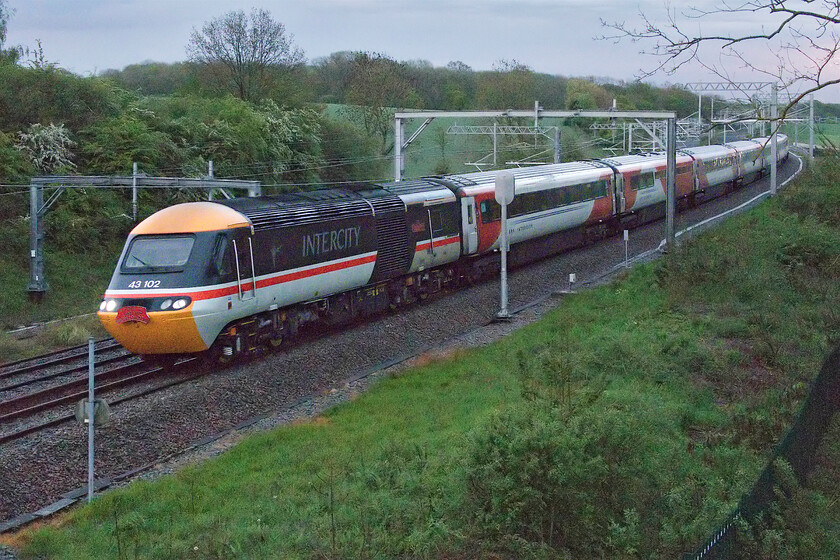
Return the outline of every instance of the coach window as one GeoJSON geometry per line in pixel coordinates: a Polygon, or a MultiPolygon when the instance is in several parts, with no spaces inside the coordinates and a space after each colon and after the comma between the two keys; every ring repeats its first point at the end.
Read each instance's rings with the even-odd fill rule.
{"type": "Polygon", "coordinates": [[[563,187],[560,191],[559,198],[559,202],[561,206],[565,206],[571,204],[572,201],[570,187],[563,187]]]}
{"type": "Polygon", "coordinates": [[[486,224],[495,221],[500,220],[501,216],[501,206],[494,200],[485,200],[480,203],[480,210],[482,222],[486,224]]]}
{"type": "Polygon", "coordinates": [[[645,171],[631,178],[631,188],[634,190],[641,190],[655,186],[654,185],[654,178],[655,176],[653,171],[645,171]]]}
{"type": "Polygon", "coordinates": [[[562,205],[562,193],[560,189],[551,189],[553,190],[547,191],[549,208],[552,209],[556,208],[562,205]]]}
{"type": "Polygon", "coordinates": [[[508,205],[508,209],[507,213],[510,218],[514,217],[519,216],[526,213],[527,211],[525,207],[526,199],[528,195],[519,195],[508,205]]]}
{"type": "Polygon", "coordinates": [[[608,188],[608,181],[606,180],[600,180],[602,181],[598,181],[598,198],[606,197],[609,189],[608,188]]]}
{"type": "Polygon", "coordinates": [[[440,206],[428,209],[430,213],[431,229],[432,229],[431,233],[433,238],[439,237],[445,234],[445,227],[443,215],[444,208],[440,206]]]}

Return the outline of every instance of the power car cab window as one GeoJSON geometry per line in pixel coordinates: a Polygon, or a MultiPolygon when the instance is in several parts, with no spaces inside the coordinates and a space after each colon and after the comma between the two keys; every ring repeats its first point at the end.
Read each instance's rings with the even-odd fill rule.
{"type": "Polygon", "coordinates": [[[195,241],[193,236],[142,236],[134,239],[131,244],[122,265],[122,269],[126,272],[138,273],[175,271],[183,269],[188,261],[195,241]]]}
{"type": "Polygon", "coordinates": [[[224,234],[220,234],[216,239],[214,250],[212,263],[215,274],[223,281],[227,281],[234,278],[235,273],[234,256],[234,251],[230,240],[224,234]]]}

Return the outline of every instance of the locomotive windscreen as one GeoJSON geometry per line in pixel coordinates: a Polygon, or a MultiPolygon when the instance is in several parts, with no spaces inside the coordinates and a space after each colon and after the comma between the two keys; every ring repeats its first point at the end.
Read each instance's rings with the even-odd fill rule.
{"type": "Polygon", "coordinates": [[[182,268],[188,261],[195,240],[193,236],[138,236],[133,240],[122,265],[123,269],[130,272],[163,271],[170,269],[182,268]]]}

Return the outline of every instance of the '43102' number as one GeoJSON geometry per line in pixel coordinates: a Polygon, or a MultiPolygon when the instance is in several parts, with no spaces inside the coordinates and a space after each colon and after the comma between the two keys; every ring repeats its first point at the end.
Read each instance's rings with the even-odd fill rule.
{"type": "Polygon", "coordinates": [[[129,283],[128,287],[136,289],[139,288],[156,288],[160,287],[161,281],[157,280],[152,280],[144,281],[136,280],[129,283]]]}

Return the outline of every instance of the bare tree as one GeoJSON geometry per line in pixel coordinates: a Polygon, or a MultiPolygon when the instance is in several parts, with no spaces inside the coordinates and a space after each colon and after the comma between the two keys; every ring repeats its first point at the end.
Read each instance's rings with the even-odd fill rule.
{"type": "Polygon", "coordinates": [[[226,87],[243,100],[255,101],[264,96],[276,72],[288,71],[301,65],[304,61],[304,53],[292,43],[293,36],[287,33],[283,24],[274,20],[266,9],[253,9],[247,17],[244,11],[233,11],[205,23],[201,30],[193,29],[187,48],[188,60],[208,67],[226,87]]]}
{"type": "Polygon", "coordinates": [[[640,23],[629,25],[625,22],[601,22],[613,32],[601,38],[617,40],[627,39],[649,45],[642,53],[653,55],[656,61],[651,68],[643,70],[641,77],[648,77],[659,72],[672,74],[689,63],[696,63],[729,83],[747,80],[776,82],[787,95],[788,103],[781,113],[782,118],[790,108],[811,93],[840,83],[840,55],[840,0],[718,0],[713,8],[691,6],[681,11],[666,5],[667,16],[662,23],[640,11],[640,23]],[[693,32],[688,27],[730,30],[736,22],[739,30],[737,34],[693,32]]]}
{"type": "Polygon", "coordinates": [[[381,140],[382,154],[390,151],[387,141],[389,133],[392,129],[394,108],[409,106],[419,107],[422,102],[418,97],[406,75],[404,64],[400,63],[381,53],[355,52],[348,80],[346,98],[349,103],[356,105],[350,112],[361,123],[369,136],[378,136],[381,140]]]}

